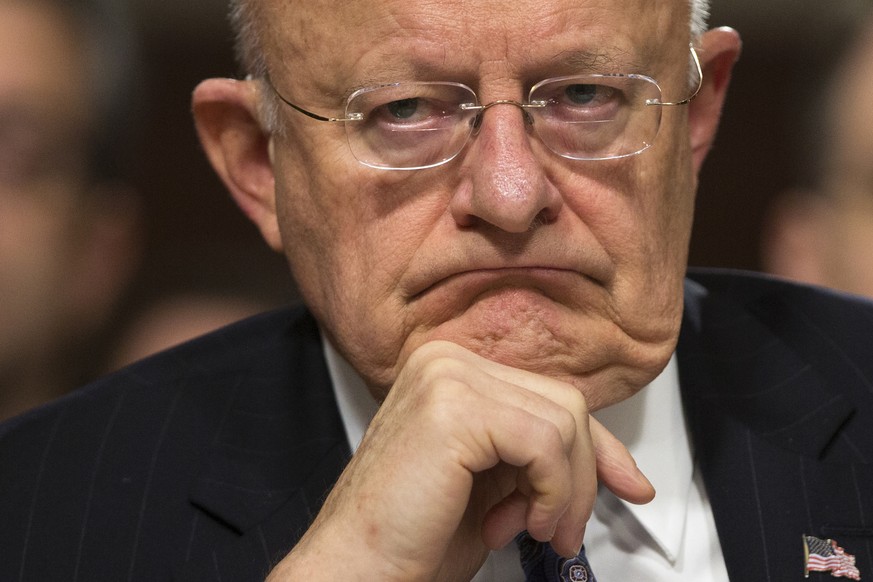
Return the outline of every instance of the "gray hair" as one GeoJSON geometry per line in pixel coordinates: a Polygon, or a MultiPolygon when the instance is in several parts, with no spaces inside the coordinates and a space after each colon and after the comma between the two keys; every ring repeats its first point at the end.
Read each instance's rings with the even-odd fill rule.
{"type": "Polygon", "coordinates": [[[691,13],[690,24],[690,28],[692,39],[697,39],[707,30],[710,13],[710,0],[690,0],[691,13]]]}
{"type": "MultiPolygon", "coordinates": [[[[257,25],[258,15],[258,6],[256,0],[230,0],[230,20],[235,36],[235,51],[237,60],[242,67],[245,74],[260,79],[265,78],[268,72],[263,49],[260,43],[260,36],[257,25]]],[[[710,13],[710,0],[688,0],[690,4],[690,30],[692,39],[698,39],[707,29],[707,23],[710,13]]],[[[273,131],[280,126],[277,122],[278,115],[276,99],[267,99],[262,114],[265,125],[273,131]]],[[[696,83],[696,72],[692,71],[691,75],[696,83]]]]}

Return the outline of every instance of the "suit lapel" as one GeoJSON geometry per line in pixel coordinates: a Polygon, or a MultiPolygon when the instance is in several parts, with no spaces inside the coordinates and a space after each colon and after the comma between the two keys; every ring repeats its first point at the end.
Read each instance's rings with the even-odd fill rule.
{"type": "Polygon", "coordinates": [[[702,295],[699,287],[691,286],[688,291],[689,305],[680,340],[680,367],[685,400],[730,416],[763,438],[782,448],[815,458],[822,456],[855,408],[842,394],[828,389],[817,369],[771,330],[757,313],[772,314],[772,310],[762,307],[760,300],[743,306],[725,298],[702,295]]]}
{"type": "Polygon", "coordinates": [[[207,577],[233,580],[262,579],[273,565],[294,545],[319,510],[325,496],[348,461],[350,454],[323,356],[315,323],[309,317],[297,322],[285,337],[287,343],[278,354],[261,356],[238,382],[237,396],[226,415],[209,460],[196,482],[190,496],[191,502],[211,518],[227,526],[240,537],[214,550],[210,564],[189,564],[189,572],[210,573],[207,577]]]}
{"type": "MultiPolygon", "coordinates": [[[[686,286],[686,312],[679,344],[680,381],[698,464],[703,475],[731,580],[801,580],[803,572],[802,533],[821,536],[826,529],[847,530],[865,521],[858,503],[839,497],[839,492],[857,490],[860,482],[870,483],[869,464],[861,481],[856,470],[837,469],[824,463],[858,461],[870,451],[845,451],[840,444],[857,408],[847,397],[827,383],[841,380],[828,376],[827,382],[803,345],[791,345],[792,334],[775,328],[773,323],[792,318],[776,295],[750,297],[742,293],[710,293],[692,282],[686,286]]],[[[861,535],[854,551],[870,547],[861,535]]]]}

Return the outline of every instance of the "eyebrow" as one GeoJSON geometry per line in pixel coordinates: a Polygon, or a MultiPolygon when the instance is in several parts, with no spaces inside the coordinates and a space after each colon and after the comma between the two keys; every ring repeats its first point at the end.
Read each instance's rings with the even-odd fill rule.
{"type": "Polygon", "coordinates": [[[410,62],[390,62],[382,59],[379,70],[373,72],[365,71],[363,75],[357,79],[354,85],[344,90],[342,97],[346,98],[355,91],[363,88],[389,84],[399,82],[423,80],[442,80],[437,67],[433,67],[421,62],[416,63],[410,62]]]}
{"type": "Polygon", "coordinates": [[[627,51],[617,49],[611,52],[588,50],[568,50],[554,55],[554,63],[558,66],[578,73],[646,73],[649,67],[635,58],[627,51]]]}
{"type": "MultiPolygon", "coordinates": [[[[648,63],[649,59],[645,59],[645,64],[633,56],[632,52],[612,46],[610,50],[569,49],[555,54],[549,60],[548,69],[563,71],[569,74],[604,73],[633,73],[644,74],[648,72],[648,63]]],[[[431,66],[425,61],[393,61],[387,53],[384,59],[377,59],[381,68],[374,71],[363,71],[363,75],[357,79],[352,86],[333,91],[332,99],[345,100],[353,93],[359,89],[398,82],[422,80],[455,80],[445,79],[439,66],[431,66]]]]}

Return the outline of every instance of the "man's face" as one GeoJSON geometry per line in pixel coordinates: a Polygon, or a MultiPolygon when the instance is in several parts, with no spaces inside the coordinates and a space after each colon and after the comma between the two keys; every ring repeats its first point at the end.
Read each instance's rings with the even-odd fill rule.
{"type": "Polygon", "coordinates": [[[84,124],[87,99],[83,63],[75,58],[80,51],[68,27],[58,12],[39,3],[0,0],[0,218],[0,368],[27,357],[42,357],[42,350],[50,349],[60,321],[68,317],[65,300],[81,226],[79,220],[84,174],[80,130],[84,124]]]}
{"type": "MultiPolygon", "coordinates": [[[[580,387],[594,409],[627,396],[657,375],[674,349],[681,311],[682,287],[695,188],[685,107],[665,107],[656,144],[640,155],[620,160],[583,162],[561,158],[543,147],[517,107],[497,106],[485,111],[480,129],[457,158],[441,167],[414,171],[381,171],[360,165],[349,150],[342,124],[321,124],[282,106],[279,120],[288,130],[273,142],[278,217],[284,249],[302,293],[334,343],[380,395],[384,395],[412,350],[429,340],[448,339],[496,361],[566,380],[580,387]]],[[[276,23],[267,30],[266,55],[274,83],[285,96],[306,108],[327,115],[341,114],[344,98],[353,88],[397,81],[457,81],[474,88],[482,104],[497,100],[523,101],[530,87],[542,79],[577,73],[581,61],[606,73],[642,73],[657,79],[667,102],[687,98],[689,57],[687,1],[599,0],[522,1],[511,6],[499,1],[346,0],[329,4],[267,0],[262,22],[276,23]]]]}

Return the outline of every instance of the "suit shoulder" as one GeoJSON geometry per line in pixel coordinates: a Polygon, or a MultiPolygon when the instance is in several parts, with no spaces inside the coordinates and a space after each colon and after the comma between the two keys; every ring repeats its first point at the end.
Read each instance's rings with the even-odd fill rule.
{"type": "Polygon", "coordinates": [[[248,519],[297,486],[303,477],[286,468],[309,466],[299,459],[323,454],[317,446],[299,445],[306,436],[329,434],[331,439],[314,440],[329,447],[343,434],[333,400],[316,323],[304,310],[285,310],[248,319],[136,363],[48,405],[0,425],[0,511],[7,527],[0,528],[0,580],[28,571],[28,579],[60,579],[82,565],[81,579],[125,579],[137,561],[137,579],[166,579],[166,572],[188,561],[190,554],[203,561],[217,544],[237,538],[248,519]]]}
{"type": "Polygon", "coordinates": [[[873,412],[873,302],[861,297],[787,281],[759,274],[730,271],[691,271],[686,286],[685,314],[679,341],[680,366],[684,392],[689,399],[722,409],[779,446],[831,462],[873,463],[873,446],[868,434],[873,412]],[[830,446],[838,440],[833,436],[840,433],[843,446],[830,446]]]}
{"type": "Polygon", "coordinates": [[[301,308],[289,308],[248,318],[149,357],[110,374],[43,406],[0,424],[0,445],[11,439],[33,440],[33,434],[49,434],[61,418],[88,426],[106,425],[115,415],[129,415],[152,421],[165,413],[169,407],[180,405],[197,393],[208,391],[209,397],[199,399],[198,406],[203,407],[202,414],[208,416],[216,412],[210,408],[234,391],[240,378],[268,374],[272,376],[288,376],[296,358],[307,358],[320,349],[317,326],[309,313],[301,308]]]}
{"type": "Polygon", "coordinates": [[[870,330],[873,326],[873,301],[868,298],[821,287],[791,281],[766,274],[739,270],[691,268],[688,272],[685,288],[686,298],[686,309],[692,316],[709,304],[727,301],[743,307],[771,307],[781,306],[812,320],[819,321],[832,327],[858,327],[870,330]]]}
{"type": "MultiPolygon", "coordinates": [[[[686,284],[685,311],[679,345],[687,355],[709,350],[714,355],[734,354],[752,350],[751,346],[758,342],[762,354],[775,349],[776,343],[789,349],[798,362],[797,366],[810,365],[824,378],[839,379],[826,382],[834,391],[843,391],[843,386],[857,387],[856,399],[867,400],[873,383],[873,344],[869,341],[873,331],[873,303],[870,299],[822,288],[792,282],[761,274],[719,270],[691,271],[686,284]]],[[[762,368],[772,363],[766,360],[759,363],[762,368]]]]}

